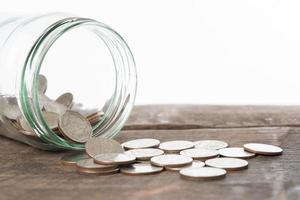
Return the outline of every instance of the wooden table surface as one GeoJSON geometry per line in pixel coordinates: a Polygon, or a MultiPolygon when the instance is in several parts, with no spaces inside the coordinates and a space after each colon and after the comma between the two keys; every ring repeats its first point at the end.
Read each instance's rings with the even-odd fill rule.
{"type": "Polygon", "coordinates": [[[164,141],[181,139],[185,140],[218,139],[226,141],[232,146],[239,146],[249,142],[259,142],[280,145],[284,150],[283,155],[274,157],[258,156],[249,160],[249,169],[228,173],[226,178],[212,181],[190,181],[182,179],[177,172],[165,171],[159,174],[143,176],[131,176],[120,174],[103,176],[93,175],[78,174],[73,167],[62,166],[59,162],[61,156],[68,152],[49,152],[38,150],[24,144],[16,142],[6,138],[0,137],[0,200],[7,200],[24,199],[28,200],[35,199],[52,200],[65,199],[99,199],[108,200],[123,199],[138,200],[157,199],[162,200],[167,199],[172,200],[185,199],[220,199],[224,200],[231,199],[300,199],[300,106],[289,107],[259,106],[208,106],[186,105],[152,105],[150,106],[140,106],[135,108],[123,131],[116,139],[120,142],[137,138],[152,137],[164,141]]]}

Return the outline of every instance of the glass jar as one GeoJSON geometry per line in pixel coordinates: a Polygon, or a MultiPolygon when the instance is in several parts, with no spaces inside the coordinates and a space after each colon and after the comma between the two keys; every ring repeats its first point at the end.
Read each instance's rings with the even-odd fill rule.
{"type": "MultiPolygon", "coordinates": [[[[10,138],[24,142],[38,148],[49,150],[77,150],[84,149],[84,144],[70,140],[57,133],[56,128],[52,127],[45,118],[46,105],[58,106],[57,99],[60,94],[69,93],[73,98],[72,104],[68,109],[78,112],[85,117],[98,116],[96,121],[92,122],[93,136],[111,138],[117,135],[120,131],[131,111],[134,103],[137,83],[134,59],[128,46],[121,36],[108,26],[92,19],[78,17],[70,14],[58,13],[45,14],[47,15],[14,17],[0,17],[0,134],[10,138]],[[28,134],[20,124],[20,120],[24,121],[34,134],[28,134]]],[[[49,111],[62,115],[62,109],[57,112],[53,108],[49,111]]]]}

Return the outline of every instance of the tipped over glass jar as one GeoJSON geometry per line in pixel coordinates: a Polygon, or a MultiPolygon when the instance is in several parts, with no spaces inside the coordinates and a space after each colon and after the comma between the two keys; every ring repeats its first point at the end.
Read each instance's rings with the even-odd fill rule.
{"type": "Polygon", "coordinates": [[[83,18],[67,14],[54,13],[44,15],[24,17],[0,17],[0,135],[8,137],[28,144],[41,149],[50,150],[77,150],[84,149],[84,144],[88,137],[99,137],[112,138],[119,133],[130,113],[134,104],[137,80],[134,59],[128,46],[121,36],[108,26],[92,19],[83,18]]]}

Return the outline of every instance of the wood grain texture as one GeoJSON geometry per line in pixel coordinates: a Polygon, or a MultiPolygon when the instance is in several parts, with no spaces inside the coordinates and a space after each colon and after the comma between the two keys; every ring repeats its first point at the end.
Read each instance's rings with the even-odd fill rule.
{"type": "Polygon", "coordinates": [[[298,125],[300,109],[277,107],[268,108],[259,107],[257,111],[254,107],[250,110],[243,107],[218,107],[217,111],[215,107],[195,106],[191,109],[184,106],[167,106],[167,110],[160,106],[163,112],[159,119],[155,119],[156,114],[150,115],[152,113],[162,113],[156,106],[145,107],[137,107],[127,125],[132,127],[139,124],[138,129],[142,123],[148,124],[144,130],[125,130],[115,139],[121,142],[137,138],[152,137],[165,141],[177,139],[191,140],[210,139],[219,139],[227,141],[232,146],[240,146],[248,142],[260,142],[279,145],[284,149],[283,155],[274,157],[258,156],[249,160],[249,169],[228,173],[225,179],[210,181],[189,181],[180,178],[179,174],[175,172],[165,171],[159,174],[140,176],[130,176],[121,174],[102,176],[81,174],[76,172],[74,168],[64,166],[59,163],[60,157],[68,152],[57,153],[38,150],[24,144],[0,137],[0,158],[1,162],[0,173],[0,200],[31,199],[55,200],[60,199],[66,200],[73,199],[97,199],[112,200],[121,199],[140,200],[157,199],[161,200],[216,199],[228,200],[235,199],[300,199],[300,129],[298,125]],[[209,125],[209,127],[185,128],[184,123],[191,124],[209,125]],[[269,116],[280,124],[267,122],[263,124],[262,119],[269,116]],[[173,128],[164,130],[166,124],[177,124],[178,129],[173,128]],[[177,110],[173,112],[168,113],[168,110],[177,110]],[[230,115],[231,109],[236,110],[230,115]],[[204,123],[204,116],[208,116],[204,123]],[[226,121],[230,122],[229,126],[226,121]]]}

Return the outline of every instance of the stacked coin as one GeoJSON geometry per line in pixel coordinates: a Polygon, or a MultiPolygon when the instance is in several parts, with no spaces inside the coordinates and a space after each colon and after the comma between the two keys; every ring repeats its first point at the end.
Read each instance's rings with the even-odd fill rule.
{"type": "MultiPolygon", "coordinates": [[[[92,127],[100,122],[104,114],[102,111],[95,111],[89,112],[84,110],[76,111],[74,110],[78,110],[78,103],[73,103],[73,95],[68,92],[61,95],[54,100],[46,96],[46,92],[48,87],[48,83],[47,78],[43,75],[39,75],[38,91],[39,103],[42,110],[43,119],[49,128],[54,133],[73,143],[83,143],[87,142],[88,138],[91,137],[93,128],[92,127]]],[[[19,109],[18,104],[16,98],[5,98],[1,97],[0,100],[1,107],[6,108],[2,109],[0,114],[6,117],[10,121],[13,126],[19,133],[35,139],[39,139],[32,127],[28,122],[19,109]]]]}
{"type": "Polygon", "coordinates": [[[114,140],[100,137],[92,137],[87,140],[86,145],[86,154],[82,153],[68,155],[61,158],[61,162],[65,165],[75,165],[77,170],[82,173],[105,175],[112,174],[120,172],[127,175],[146,175],[158,173],[164,170],[179,172],[181,177],[190,180],[208,180],[224,178],[229,171],[243,170],[248,168],[248,161],[244,160],[255,157],[256,155],[280,155],[283,150],[279,147],[265,144],[253,143],[245,144],[244,147],[229,147],[227,142],[216,140],[204,140],[195,142],[180,140],[168,141],[160,143],[159,139],[145,138],[128,141],[121,144],[114,140]]]}

